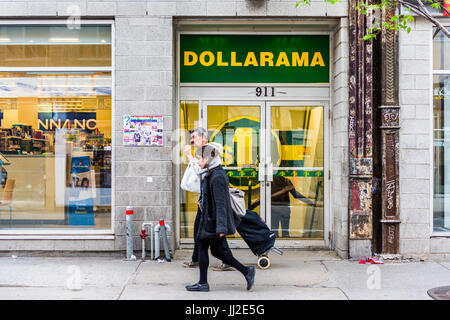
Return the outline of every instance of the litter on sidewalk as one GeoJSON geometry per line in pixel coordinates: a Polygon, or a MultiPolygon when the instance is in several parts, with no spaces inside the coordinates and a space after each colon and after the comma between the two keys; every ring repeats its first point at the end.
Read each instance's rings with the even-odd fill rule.
{"type": "Polygon", "coordinates": [[[368,257],[370,258],[366,258],[366,260],[359,260],[359,264],[383,264],[385,263],[381,260],[376,259],[372,258],[368,257]]]}

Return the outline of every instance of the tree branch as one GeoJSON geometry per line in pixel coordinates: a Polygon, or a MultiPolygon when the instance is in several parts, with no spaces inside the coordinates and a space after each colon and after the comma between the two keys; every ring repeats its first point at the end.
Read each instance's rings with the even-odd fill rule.
{"type": "Polygon", "coordinates": [[[429,20],[433,22],[449,39],[450,37],[450,31],[437,20],[436,18],[432,17],[431,13],[430,13],[421,0],[417,0],[420,6],[423,10],[425,14],[429,17],[429,20]]]}
{"type": "Polygon", "coordinates": [[[408,2],[406,2],[402,0],[397,0],[398,3],[404,5],[404,6],[409,8],[417,14],[422,17],[423,17],[432,23],[449,38],[450,38],[450,31],[445,27],[435,18],[430,14],[421,0],[417,0],[419,4],[419,6],[417,6],[408,2]]]}

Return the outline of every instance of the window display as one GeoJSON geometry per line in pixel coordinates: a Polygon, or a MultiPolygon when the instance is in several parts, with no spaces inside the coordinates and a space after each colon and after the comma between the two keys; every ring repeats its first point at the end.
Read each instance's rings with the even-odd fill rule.
{"type": "MultiPolygon", "coordinates": [[[[0,163],[2,175],[1,191],[3,199],[9,205],[0,207],[0,228],[78,228],[111,229],[111,158],[112,152],[111,135],[111,97],[112,83],[111,72],[89,71],[21,71],[0,72],[0,163]]],[[[75,53],[80,51],[80,46],[89,50],[90,42],[72,47],[75,53]]],[[[0,64],[5,61],[0,58],[0,64]]]]}

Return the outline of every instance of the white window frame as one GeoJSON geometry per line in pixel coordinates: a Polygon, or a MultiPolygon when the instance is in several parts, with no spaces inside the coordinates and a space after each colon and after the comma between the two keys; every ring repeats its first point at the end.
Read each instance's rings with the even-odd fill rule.
{"type": "MultiPolygon", "coordinates": [[[[114,20],[84,20],[80,19],[80,25],[109,25],[111,29],[111,67],[0,67],[0,72],[21,71],[59,71],[63,72],[78,71],[98,71],[111,72],[111,86],[112,90],[111,95],[111,144],[112,146],[111,157],[111,224],[110,229],[84,229],[52,228],[30,228],[30,230],[22,229],[0,229],[0,240],[29,239],[33,239],[40,240],[44,239],[57,240],[61,239],[68,240],[74,240],[78,239],[85,240],[101,240],[114,239],[115,221],[115,137],[115,66],[115,29],[114,20]]],[[[62,25],[67,24],[67,19],[62,19],[58,20],[54,19],[44,20],[6,20],[0,21],[0,25],[62,25]]]]}
{"type": "MultiPolygon", "coordinates": [[[[431,129],[430,160],[431,158],[430,173],[430,196],[431,194],[430,206],[431,210],[430,215],[430,231],[431,237],[450,237],[450,232],[444,232],[434,231],[434,115],[433,111],[434,107],[434,100],[433,102],[434,95],[433,91],[434,79],[433,79],[435,75],[446,75],[450,76],[450,70],[435,70],[433,62],[434,58],[433,43],[433,37],[431,37],[430,42],[430,48],[431,53],[430,64],[430,69],[432,70],[430,78],[431,90],[431,110],[430,115],[431,129]]],[[[450,27],[450,22],[447,20],[440,20],[444,27],[450,27]]],[[[431,30],[432,35],[433,33],[433,26],[431,30]]]]}

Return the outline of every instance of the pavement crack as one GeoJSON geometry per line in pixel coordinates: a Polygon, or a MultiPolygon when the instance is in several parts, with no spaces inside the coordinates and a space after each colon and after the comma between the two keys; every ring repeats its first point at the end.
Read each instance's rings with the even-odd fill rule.
{"type": "Polygon", "coordinates": [[[126,288],[130,283],[131,285],[137,276],[138,272],[138,271],[143,261],[141,260],[139,260],[139,262],[136,268],[132,274],[131,274],[129,279],[128,280],[123,286],[116,300],[120,300],[121,297],[126,288]]]}
{"type": "Polygon", "coordinates": [[[448,270],[450,270],[450,268],[446,266],[440,262],[438,262],[436,263],[448,270]]]}
{"type": "Polygon", "coordinates": [[[329,271],[323,260],[320,260],[321,266],[322,264],[325,269],[326,273],[330,272],[329,271]]]}
{"type": "Polygon", "coordinates": [[[350,299],[343,289],[339,287],[336,287],[337,289],[341,291],[346,298],[347,300],[351,300],[350,299]]]}
{"type": "Polygon", "coordinates": [[[319,263],[320,261],[321,266],[323,266],[325,273],[324,271],[326,278],[325,280],[322,280],[316,283],[311,285],[311,287],[319,287],[328,282],[329,282],[330,278],[329,275],[329,271],[325,264],[324,265],[324,261],[320,260],[319,263]]]}

